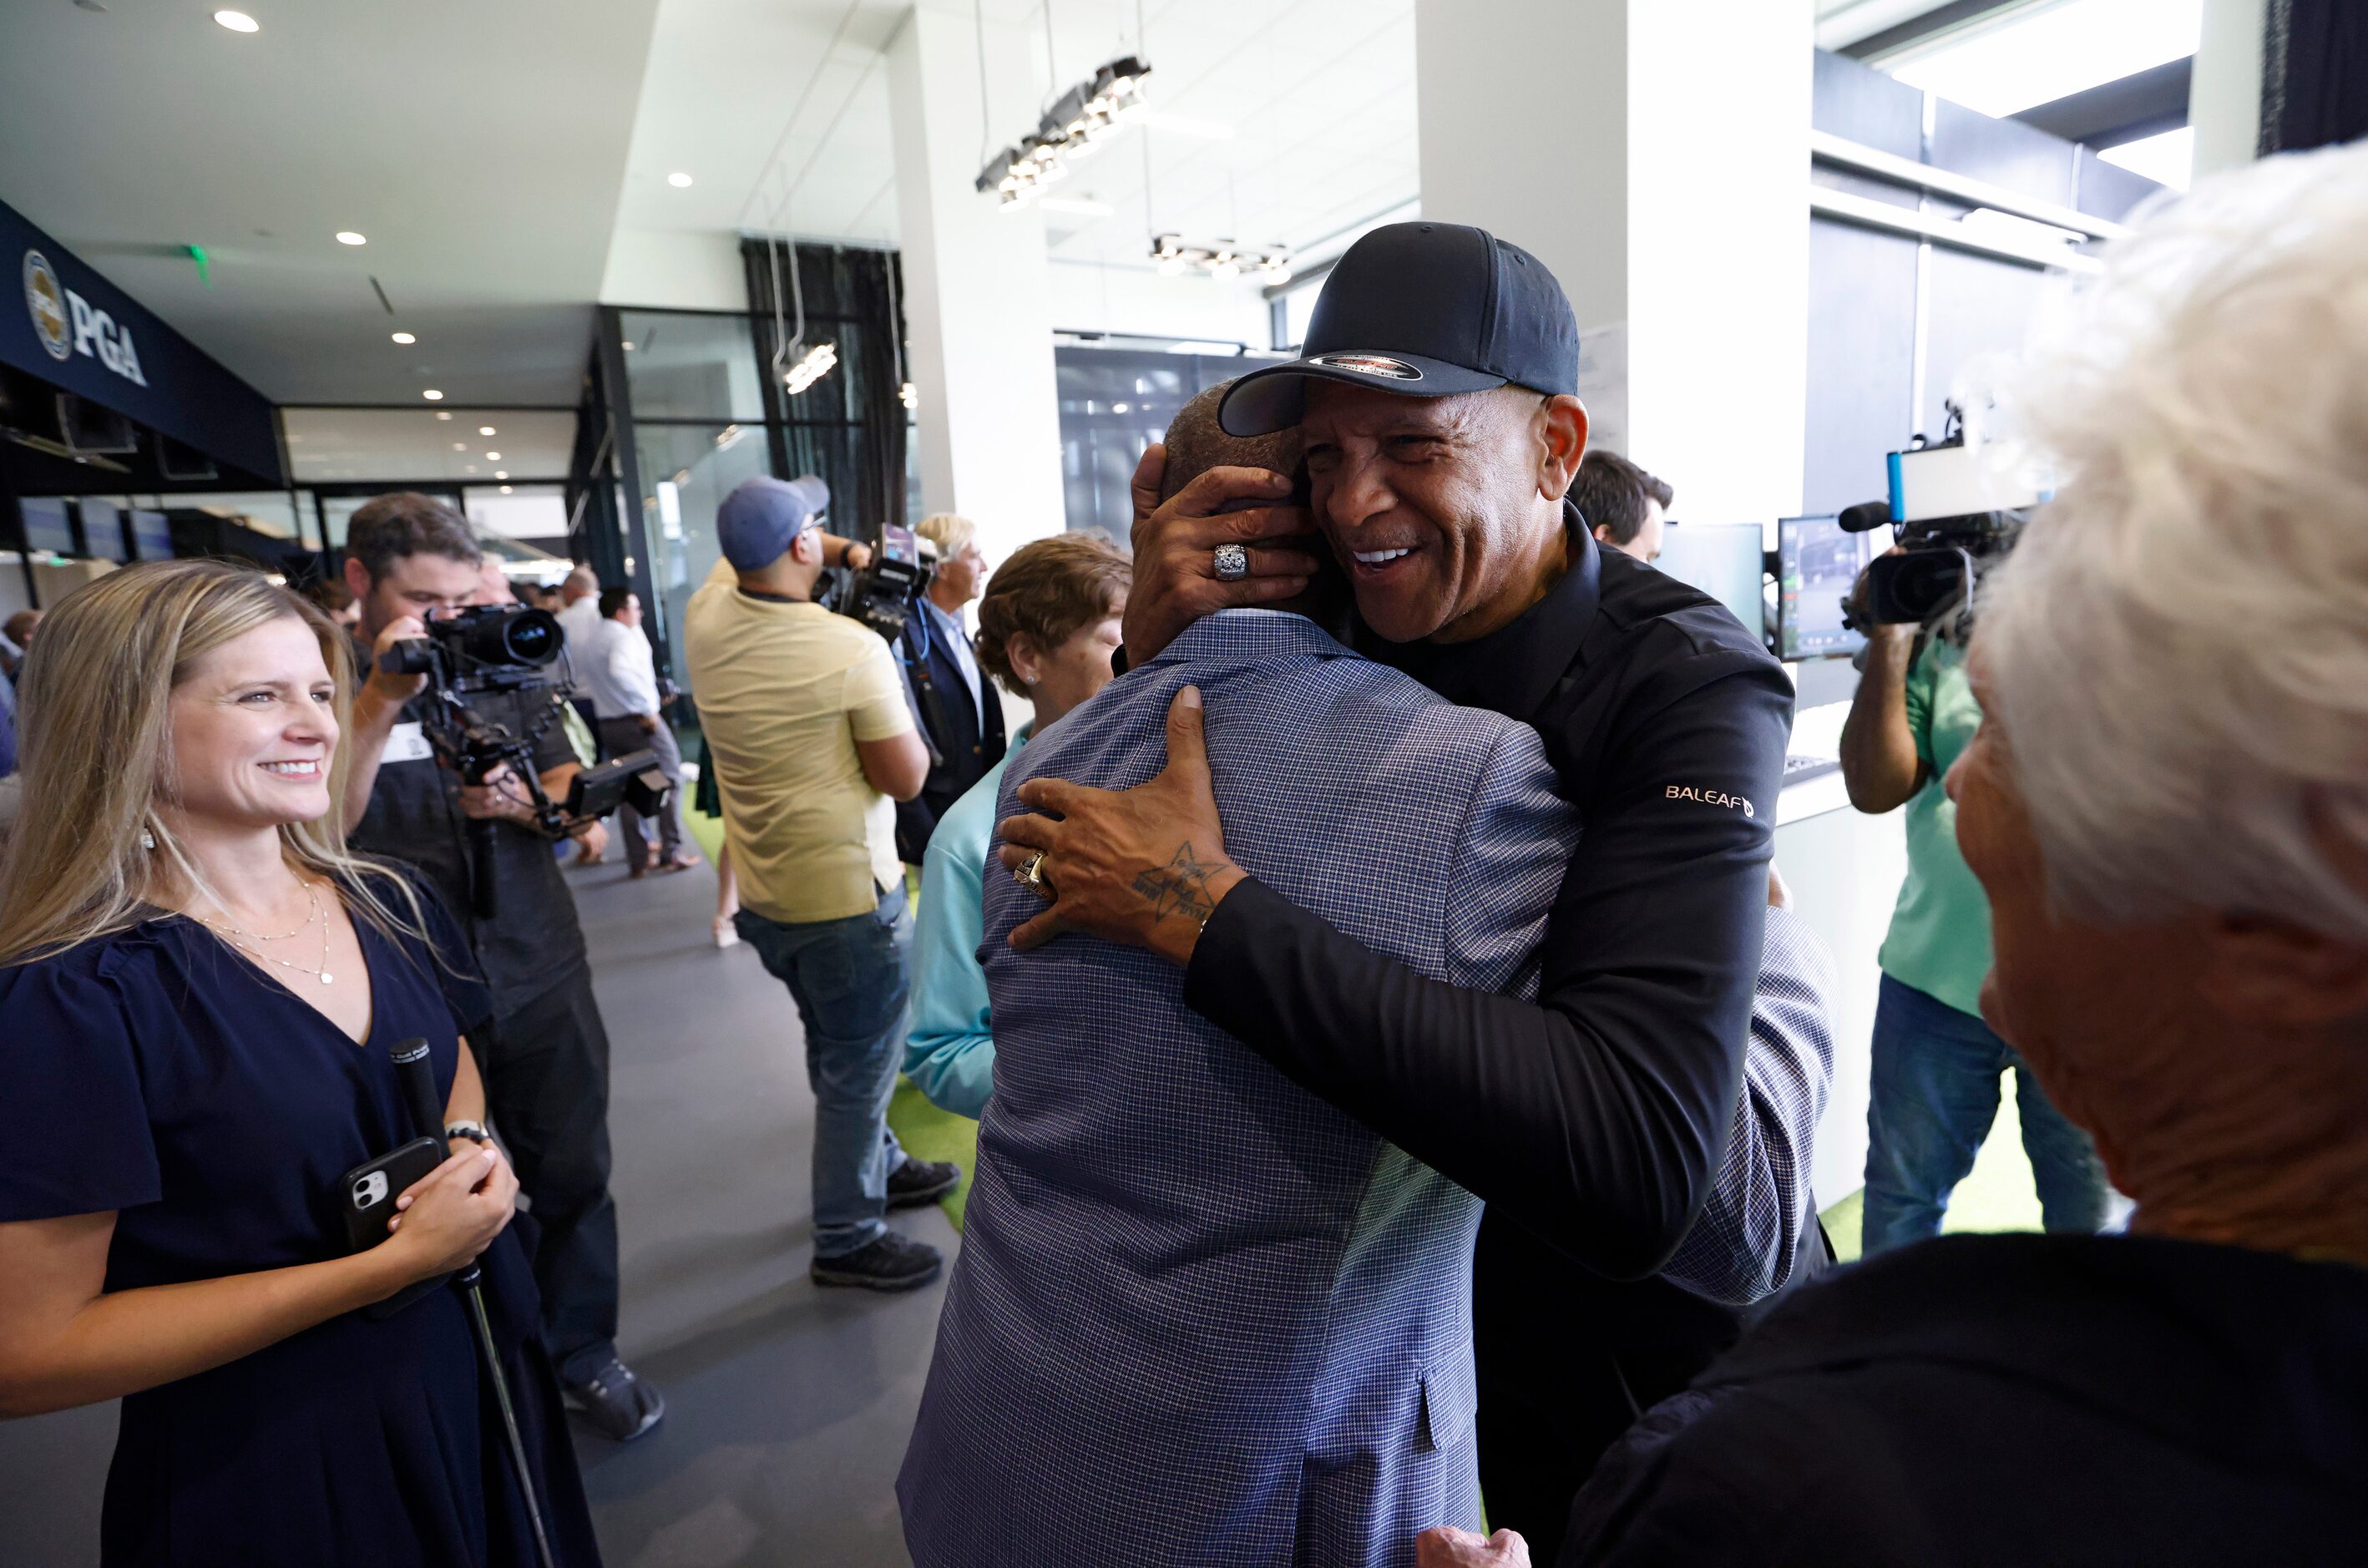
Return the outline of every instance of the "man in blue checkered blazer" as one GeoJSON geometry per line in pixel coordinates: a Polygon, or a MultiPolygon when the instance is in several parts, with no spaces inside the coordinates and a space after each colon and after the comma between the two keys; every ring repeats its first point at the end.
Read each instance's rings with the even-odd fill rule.
{"type": "MultiPolygon", "coordinates": [[[[1470,1333],[1470,1259],[1479,1201],[1296,1085],[1182,1002],[1182,971],[1149,953],[1078,935],[1017,956],[1006,937],[1042,904],[1009,877],[988,878],[983,949],[998,1051],[965,1231],[912,1445],[898,1486],[916,1564],[1404,1564],[1420,1528],[1479,1523],[1470,1333]]],[[[1407,676],[1353,654],[1302,615],[1229,609],[1205,619],[1028,746],[1005,778],[998,816],[1018,812],[1017,786],[1038,774],[1110,789],[1143,784],[1167,765],[1169,702],[1189,681],[1205,703],[1208,756],[1231,859],[1378,950],[1457,985],[1531,994],[1534,950],[1578,832],[1533,730],[1499,715],[1455,707],[1407,676]]]]}

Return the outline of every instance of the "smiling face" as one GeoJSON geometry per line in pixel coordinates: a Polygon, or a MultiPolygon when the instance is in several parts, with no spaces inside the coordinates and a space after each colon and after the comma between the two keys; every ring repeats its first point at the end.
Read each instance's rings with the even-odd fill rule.
{"type": "Polygon", "coordinates": [[[331,809],[330,763],[339,733],[335,710],[336,687],[315,635],[306,623],[291,615],[267,622],[199,656],[169,699],[172,763],[162,796],[188,825],[237,832],[319,820],[331,809]]]}
{"type": "Polygon", "coordinates": [[[1360,616],[1376,633],[1393,642],[1469,640],[1499,629],[1542,597],[1567,562],[1560,504],[1585,443],[1586,415],[1575,398],[1548,398],[1516,387],[1439,399],[1407,397],[1319,380],[1310,382],[1302,426],[1314,514],[1350,580],[1360,616]]]}
{"type": "Polygon", "coordinates": [[[957,608],[976,597],[980,592],[984,576],[985,556],[973,540],[964,545],[961,551],[942,558],[938,564],[931,581],[933,595],[943,608],[957,608]]]}

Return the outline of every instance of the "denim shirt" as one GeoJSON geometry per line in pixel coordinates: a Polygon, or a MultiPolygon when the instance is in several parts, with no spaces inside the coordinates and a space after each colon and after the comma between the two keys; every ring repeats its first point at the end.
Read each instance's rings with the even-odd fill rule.
{"type": "Polygon", "coordinates": [[[996,820],[996,797],[1005,768],[1034,730],[1032,724],[1019,731],[1009,752],[953,804],[939,821],[925,857],[916,934],[913,1012],[903,1069],[931,1104],[976,1120],[992,1092],[995,1049],[990,1032],[988,991],[979,954],[984,925],[983,876],[996,820]]]}

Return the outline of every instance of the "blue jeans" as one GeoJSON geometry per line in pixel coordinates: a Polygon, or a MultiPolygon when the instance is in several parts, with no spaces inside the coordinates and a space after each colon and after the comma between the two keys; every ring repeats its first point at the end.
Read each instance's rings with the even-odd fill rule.
{"type": "Polygon", "coordinates": [[[776,923],[744,908],[735,915],[735,927],[772,974],[788,985],[803,1025],[809,1081],[817,1103],[812,1174],[817,1258],[839,1258],[868,1245],[883,1234],[887,1178],[907,1157],[884,1122],[902,1059],[909,1018],[910,960],[913,924],[903,882],[881,894],[875,912],[837,920],[795,924],[776,923]]]}
{"type": "Polygon", "coordinates": [[[1883,976],[1873,1035],[1870,1137],[1863,1209],[1862,1253],[1867,1256],[1938,1234],[1952,1192],[1970,1171],[1998,1111],[2000,1074],[2013,1070],[2023,1142],[2032,1165],[2047,1231],[2094,1233],[2107,1227],[2112,1192],[2091,1139],[2054,1108],[2019,1054],[1977,1017],[1962,1012],[1887,975],[1883,976]]]}

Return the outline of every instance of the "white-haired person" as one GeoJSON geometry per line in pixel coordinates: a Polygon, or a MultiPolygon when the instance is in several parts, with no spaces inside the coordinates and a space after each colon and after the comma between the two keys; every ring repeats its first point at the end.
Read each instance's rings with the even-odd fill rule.
{"type": "Polygon", "coordinates": [[[518,1182],[483,1129],[484,1092],[461,1033],[488,1010],[463,939],[429,890],[346,848],[338,816],[352,680],[347,635],[313,607],[243,566],[188,560],[132,566],[75,590],[50,615],[23,677],[28,812],[63,830],[13,835],[0,858],[0,1415],[17,1416],[121,1398],[120,1426],[100,1522],[104,1564],[534,1563],[532,1526],[504,1470],[502,1427],[482,1380],[467,1303],[438,1288],[377,1319],[363,1310],[478,1258],[522,1437],[559,1561],[598,1561],[555,1381],[537,1340],[535,1283],[511,1223],[518,1182]],[[385,1239],[350,1252],[341,1221],[346,1175],[414,1135],[390,1052],[415,1037],[427,1042],[450,1156],[402,1196],[385,1239]]]}
{"type": "Polygon", "coordinates": [[[979,597],[987,572],[973,520],[951,513],[924,517],[914,530],[938,549],[937,566],[924,597],[910,611],[895,650],[919,725],[932,747],[932,765],[920,796],[897,807],[898,850],[908,862],[921,863],[939,818],[1007,756],[1006,728],[999,699],[980,662],[963,618],[964,607],[979,597]]]}
{"type": "MultiPolygon", "coordinates": [[[[2368,145],[2281,158],[2201,184],[2108,253],[2106,269],[2024,400],[2028,427],[2056,460],[2060,486],[1984,594],[1971,656],[1986,721],[1949,778],[1964,854],[1992,901],[1996,958],[1981,1005],[2068,1117],[2093,1135],[2115,1186],[2136,1202],[2128,1235],[1965,1235],[1922,1243],[1865,1264],[1781,1307],[1687,1394],[1650,1413],[1575,1513],[1566,1562],[2358,1562],[2363,1551],[2357,1499],[2368,1465],[2368,145]]],[[[1519,1563],[1514,1543],[1434,1535],[1421,1549],[1431,1564],[1519,1563]]]]}

